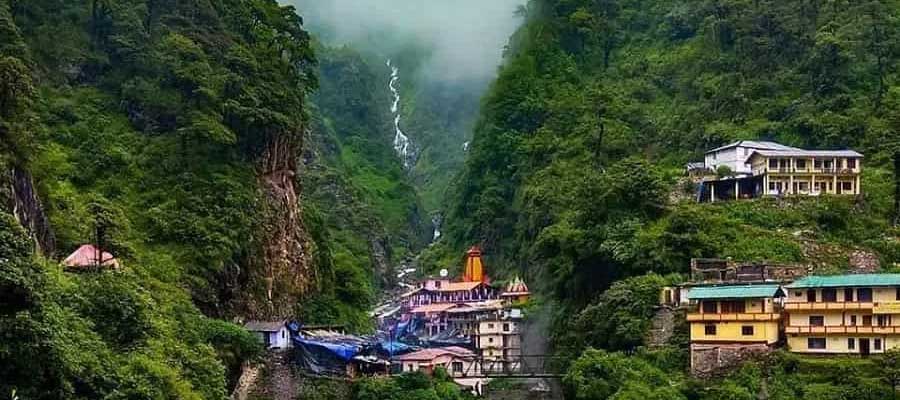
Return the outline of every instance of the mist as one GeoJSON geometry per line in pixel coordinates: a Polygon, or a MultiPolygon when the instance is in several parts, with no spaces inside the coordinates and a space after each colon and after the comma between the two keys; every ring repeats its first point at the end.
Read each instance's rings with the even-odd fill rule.
{"type": "Polygon", "coordinates": [[[441,81],[482,81],[493,77],[502,58],[503,50],[510,36],[522,22],[522,18],[514,15],[518,6],[524,4],[524,0],[281,0],[285,4],[292,4],[315,33],[322,34],[328,44],[335,45],[377,42],[377,47],[389,54],[398,49],[413,38],[421,46],[430,52],[424,68],[430,78],[441,81]],[[318,27],[329,32],[316,32],[318,27]]]}

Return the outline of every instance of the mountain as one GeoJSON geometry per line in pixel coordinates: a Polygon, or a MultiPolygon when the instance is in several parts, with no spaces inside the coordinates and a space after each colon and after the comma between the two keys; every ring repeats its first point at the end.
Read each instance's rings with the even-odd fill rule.
{"type": "Polygon", "coordinates": [[[280,6],[273,0],[178,1],[156,0],[98,0],[83,2],[39,1],[0,1],[0,132],[5,212],[2,216],[3,263],[0,267],[0,336],[0,392],[4,397],[15,390],[22,399],[154,398],[223,399],[241,364],[261,351],[253,336],[223,319],[280,318],[294,315],[299,301],[318,296],[332,271],[314,257],[315,246],[298,202],[299,157],[310,123],[306,97],[317,86],[311,41],[294,9],[280,6]],[[88,242],[114,254],[122,268],[118,271],[64,272],[58,260],[88,242]]]}
{"type": "Polygon", "coordinates": [[[570,313],[583,309],[616,280],[649,272],[686,272],[691,257],[730,257],[741,260],[770,260],[847,266],[847,254],[856,247],[874,252],[887,267],[898,261],[898,231],[891,225],[896,216],[898,143],[900,87],[897,80],[900,6],[894,1],[839,2],[587,0],[534,0],[521,10],[528,22],[513,35],[499,76],[485,96],[464,171],[458,179],[448,217],[446,246],[457,251],[472,242],[482,242],[492,264],[529,275],[570,313]],[[808,148],[853,148],[865,153],[864,199],[828,199],[782,203],[765,201],[699,205],[677,194],[690,189],[681,178],[685,162],[701,159],[704,151],[735,140],[760,138],[808,148]],[[816,260],[796,232],[809,232],[820,246],[838,248],[828,260],[816,260]]]}

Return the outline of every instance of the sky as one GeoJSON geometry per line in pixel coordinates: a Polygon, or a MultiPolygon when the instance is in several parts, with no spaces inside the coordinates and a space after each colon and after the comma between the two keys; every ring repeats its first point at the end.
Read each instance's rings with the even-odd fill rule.
{"type": "Polygon", "coordinates": [[[427,67],[432,73],[447,80],[468,79],[480,80],[494,76],[501,59],[503,50],[510,36],[522,21],[514,15],[518,6],[524,4],[525,0],[280,0],[285,4],[293,4],[309,26],[327,26],[333,30],[333,44],[359,43],[366,40],[376,33],[390,32],[399,37],[415,37],[433,51],[427,67]]]}

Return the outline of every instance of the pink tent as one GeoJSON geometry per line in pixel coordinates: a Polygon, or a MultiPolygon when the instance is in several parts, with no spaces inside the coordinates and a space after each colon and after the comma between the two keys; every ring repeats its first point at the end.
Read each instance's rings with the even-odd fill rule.
{"type": "Polygon", "coordinates": [[[80,247],[63,261],[64,265],[72,269],[80,269],[101,266],[115,269],[119,269],[119,264],[113,255],[105,251],[101,253],[99,249],[93,245],[89,244],[85,244],[80,247]]]}

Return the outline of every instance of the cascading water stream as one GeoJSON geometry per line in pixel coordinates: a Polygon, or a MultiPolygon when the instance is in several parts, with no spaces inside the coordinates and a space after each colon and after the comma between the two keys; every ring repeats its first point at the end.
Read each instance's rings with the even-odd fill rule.
{"type": "Polygon", "coordinates": [[[393,101],[391,107],[391,112],[394,117],[394,122],[395,134],[393,142],[393,147],[403,162],[404,168],[409,169],[411,165],[412,153],[411,149],[412,145],[408,136],[404,134],[400,127],[401,118],[400,107],[401,98],[398,86],[399,80],[399,69],[393,65],[389,58],[386,64],[391,70],[391,75],[389,83],[389,88],[393,96],[393,101]]]}

